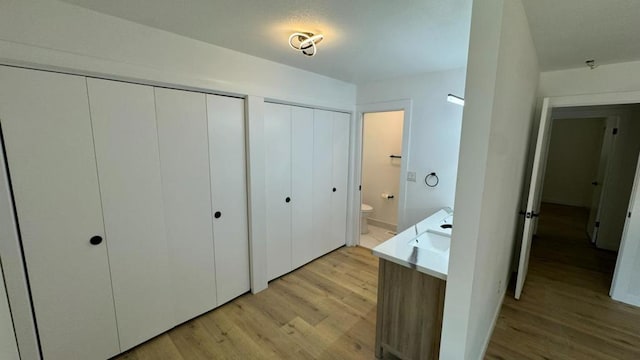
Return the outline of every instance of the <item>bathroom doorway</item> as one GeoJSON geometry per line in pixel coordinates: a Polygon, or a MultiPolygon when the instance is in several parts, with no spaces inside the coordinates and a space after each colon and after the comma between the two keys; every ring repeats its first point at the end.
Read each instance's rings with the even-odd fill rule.
{"type": "Polygon", "coordinates": [[[362,147],[360,241],[358,245],[371,249],[395,235],[398,227],[399,209],[399,204],[401,197],[401,179],[403,159],[403,135],[405,116],[405,110],[373,112],[364,113],[362,119],[362,147]]]}

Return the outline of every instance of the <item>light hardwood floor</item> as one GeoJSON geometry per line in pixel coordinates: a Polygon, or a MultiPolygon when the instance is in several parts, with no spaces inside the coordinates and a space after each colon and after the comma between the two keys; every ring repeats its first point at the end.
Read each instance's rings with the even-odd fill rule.
{"type": "Polygon", "coordinates": [[[378,259],[367,249],[358,247],[339,249],[269,284],[268,289],[256,295],[246,294],[221,307],[177,327],[116,358],[124,360],[201,359],[374,359],[375,328],[377,291],[378,259]]]}
{"type": "Polygon", "coordinates": [[[584,209],[548,204],[543,204],[539,225],[539,236],[534,239],[526,284],[520,302],[513,299],[513,291],[507,293],[487,354],[486,359],[640,359],[640,309],[614,301],[608,295],[616,258],[616,253],[596,249],[586,237],[585,228],[588,212],[584,209]]]}

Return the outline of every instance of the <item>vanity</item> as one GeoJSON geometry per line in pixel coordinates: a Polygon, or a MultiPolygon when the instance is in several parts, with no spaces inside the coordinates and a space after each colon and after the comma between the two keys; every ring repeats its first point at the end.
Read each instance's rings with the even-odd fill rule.
{"type": "Polygon", "coordinates": [[[375,356],[381,359],[385,351],[403,359],[438,359],[439,354],[445,291],[448,270],[451,229],[453,225],[453,210],[444,208],[373,249],[373,254],[379,258],[378,294],[375,356]]]}

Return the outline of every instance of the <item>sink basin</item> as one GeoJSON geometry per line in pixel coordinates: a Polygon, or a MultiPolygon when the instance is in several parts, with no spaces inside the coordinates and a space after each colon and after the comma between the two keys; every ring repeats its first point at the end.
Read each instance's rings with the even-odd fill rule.
{"type": "Polygon", "coordinates": [[[409,244],[415,247],[439,253],[447,253],[450,248],[450,238],[445,236],[438,235],[428,231],[419,235],[410,241],[409,244]]]}

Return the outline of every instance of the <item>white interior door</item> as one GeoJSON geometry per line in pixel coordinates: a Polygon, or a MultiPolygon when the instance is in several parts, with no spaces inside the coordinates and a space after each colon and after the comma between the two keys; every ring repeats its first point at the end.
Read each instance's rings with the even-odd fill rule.
{"type": "Polygon", "coordinates": [[[349,156],[350,122],[350,115],[345,113],[333,112],[333,145],[332,154],[333,158],[332,169],[332,183],[331,214],[332,232],[330,248],[333,250],[346,244],[347,212],[347,194],[348,178],[349,156]]]}
{"type": "Polygon", "coordinates": [[[230,97],[207,95],[208,130],[209,138],[212,200],[211,204],[213,213],[217,294],[219,306],[250,290],[249,238],[248,229],[246,171],[244,99],[230,97]]]}
{"type": "Polygon", "coordinates": [[[521,295],[527,273],[532,239],[537,221],[539,201],[541,197],[544,172],[546,164],[547,153],[551,132],[551,109],[549,105],[549,99],[545,98],[543,102],[539,129],[537,139],[528,198],[527,203],[523,235],[520,252],[515,294],[515,298],[519,299],[521,295]]]}
{"type": "Polygon", "coordinates": [[[153,87],[90,78],[87,79],[103,210],[121,349],[124,351],[157,335],[172,327],[174,323],[173,301],[169,268],[169,258],[165,224],[156,120],[154,92],[153,87]]]}
{"type": "Polygon", "coordinates": [[[207,112],[205,94],[160,88],[155,88],[156,109],[164,205],[169,253],[171,281],[171,292],[176,301],[174,303],[175,315],[174,326],[216,307],[216,294],[213,233],[212,229],[211,194],[209,179],[209,144],[207,134],[207,112]]]}
{"type": "Polygon", "coordinates": [[[333,235],[332,225],[331,204],[333,181],[333,117],[332,112],[321,110],[314,110],[314,119],[313,180],[313,209],[314,213],[313,220],[314,251],[315,255],[314,257],[318,257],[332,250],[333,242],[331,239],[333,235]]]}
{"type": "Polygon", "coordinates": [[[617,129],[619,120],[616,116],[615,118],[607,118],[603,136],[603,140],[600,155],[597,175],[593,184],[595,187],[593,192],[592,199],[587,226],[587,233],[592,243],[596,242],[598,234],[598,228],[596,225],[599,221],[601,205],[603,199],[606,195],[605,186],[607,182],[606,176],[610,167],[609,160],[610,154],[612,154],[616,137],[614,134],[614,129],[617,129]]]}
{"type": "Polygon", "coordinates": [[[611,295],[613,299],[633,305],[640,306],[640,278],[638,275],[640,272],[640,247],[640,157],[636,169],[635,178],[624,228],[618,257],[611,289],[611,295]]]}
{"type": "Polygon", "coordinates": [[[265,189],[266,213],[267,271],[269,280],[276,278],[292,270],[291,246],[292,242],[291,231],[291,202],[297,200],[291,196],[291,107],[286,105],[265,103],[264,109],[265,161],[265,189]]]}
{"type": "Polygon", "coordinates": [[[292,196],[295,200],[292,213],[292,262],[293,268],[301,267],[318,256],[314,254],[313,221],[313,185],[314,181],[313,172],[314,114],[313,109],[298,107],[293,106],[292,111],[292,183],[292,196]]]}
{"type": "Polygon", "coordinates": [[[109,358],[119,353],[119,348],[109,266],[105,241],[92,246],[90,239],[95,236],[105,237],[85,78],[81,77],[6,67],[0,67],[0,118],[24,251],[42,352],[46,359],[72,359],[109,358]]]}

